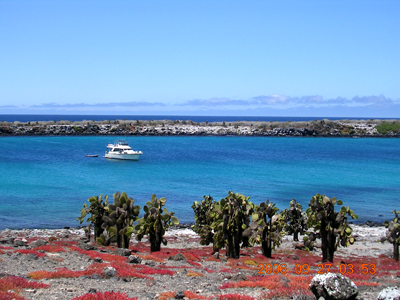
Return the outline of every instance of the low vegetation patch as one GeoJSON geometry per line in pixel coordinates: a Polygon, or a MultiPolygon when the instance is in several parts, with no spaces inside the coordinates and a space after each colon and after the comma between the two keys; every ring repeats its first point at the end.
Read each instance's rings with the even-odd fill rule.
{"type": "Polygon", "coordinates": [[[388,123],[390,122],[384,122],[377,126],[376,127],[377,131],[381,134],[387,134],[391,132],[396,133],[400,133],[400,123],[394,122],[388,123]]]}
{"type": "Polygon", "coordinates": [[[17,294],[23,289],[36,289],[49,288],[50,286],[46,284],[42,283],[35,282],[29,281],[23,278],[15,276],[9,276],[7,277],[0,278],[0,299],[5,300],[15,300],[26,299],[17,294]]]}
{"type": "Polygon", "coordinates": [[[108,292],[100,293],[102,292],[92,293],[88,293],[82,296],[73,298],[72,300],[135,300],[139,299],[137,297],[133,298],[129,298],[127,294],[123,293],[116,292],[110,291],[112,292],[108,292]]]}

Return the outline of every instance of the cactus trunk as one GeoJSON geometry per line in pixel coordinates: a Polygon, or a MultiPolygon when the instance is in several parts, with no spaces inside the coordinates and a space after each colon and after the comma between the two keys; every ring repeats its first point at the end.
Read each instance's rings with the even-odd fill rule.
{"type": "Polygon", "coordinates": [[[220,249],[217,247],[215,243],[213,243],[213,250],[212,254],[217,253],[218,253],[220,249]]]}
{"type": "Polygon", "coordinates": [[[293,240],[295,241],[299,241],[298,235],[299,237],[299,231],[297,230],[295,230],[293,234],[293,240]]]}
{"type": "MultiPolygon", "coordinates": [[[[269,236],[268,235],[268,226],[266,226],[262,234],[262,252],[265,257],[270,258],[272,257],[272,249],[271,240],[269,236]]],[[[271,220],[267,223],[269,223],[269,226],[271,226],[271,220]]]]}
{"type": "MultiPolygon", "coordinates": [[[[93,224],[89,224],[87,228],[87,232],[84,233],[86,233],[86,237],[90,243],[91,233],[91,225],[93,224]]],[[[96,241],[96,236],[95,239],[96,241]]]]}
{"type": "Polygon", "coordinates": [[[149,235],[150,243],[150,251],[153,252],[157,252],[161,250],[161,241],[162,237],[161,234],[156,233],[152,233],[149,235]]]}
{"type": "Polygon", "coordinates": [[[129,236],[123,235],[124,248],[130,249],[129,248],[129,240],[131,240],[127,237],[129,236]]]}
{"type": "Polygon", "coordinates": [[[321,231],[320,229],[321,235],[321,246],[323,257],[322,261],[324,262],[326,261],[328,256],[327,252],[328,246],[327,248],[328,241],[327,241],[328,239],[326,231],[326,224],[324,220],[322,220],[321,223],[321,231]]]}
{"type": "Polygon", "coordinates": [[[122,228],[120,224],[119,226],[118,222],[116,225],[116,229],[117,235],[116,233],[117,243],[117,247],[119,248],[123,248],[122,243],[122,238],[120,233],[119,233],[122,228]]]}
{"type": "Polygon", "coordinates": [[[226,256],[229,258],[235,258],[234,249],[233,239],[231,235],[229,233],[228,236],[226,250],[226,256]]]}
{"type": "Polygon", "coordinates": [[[228,237],[226,247],[226,255],[228,258],[232,258],[234,257],[233,252],[233,242],[231,237],[228,237]]]}
{"type": "Polygon", "coordinates": [[[234,250],[234,258],[237,259],[239,258],[240,254],[240,245],[241,241],[240,232],[241,226],[240,224],[239,230],[235,231],[235,232],[233,236],[234,250]]]}
{"type": "Polygon", "coordinates": [[[228,238],[228,242],[226,252],[227,257],[230,258],[238,259],[240,255],[240,246],[241,240],[240,236],[241,236],[240,232],[241,224],[235,226],[236,230],[232,233],[233,232],[227,232],[228,238]]]}
{"type": "Polygon", "coordinates": [[[333,262],[335,247],[335,237],[333,233],[329,233],[328,238],[328,244],[327,255],[327,259],[329,262],[333,262]]]}
{"type": "Polygon", "coordinates": [[[94,224],[94,230],[95,240],[102,234],[104,230],[101,227],[103,220],[102,219],[103,215],[98,215],[94,224]]]}
{"type": "Polygon", "coordinates": [[[226,250],[226,256],[229,258],[239,259],[240,249],[240,243],[239,232],[236,231],[234,234],[228,233],[227,243],[226,250]]]}
{"type": "Polygon", "coordinates": [[[329,261],[329,262],[333,262],[335,247],[335,237],[333,231],[334,230],[326,230],[327,225],[325,221],[326,220],[322,220],[321,225],[321,245],[323,257],[322,261],[324,262],[329,261]]]}
{"type": "Polygon", "coordinates": [[[395,240],[393,244],[394,246],[394,256],[393,258],[397,261],[399,261],[399,245],[395,240]]]}
{"type": "Polygon", "coordinates": [[[262,244],[262,252],[264,256],[268,258],[272,258],[272,252],[271,241],[269,240],[265,241],[263,241],[262,244]]]}

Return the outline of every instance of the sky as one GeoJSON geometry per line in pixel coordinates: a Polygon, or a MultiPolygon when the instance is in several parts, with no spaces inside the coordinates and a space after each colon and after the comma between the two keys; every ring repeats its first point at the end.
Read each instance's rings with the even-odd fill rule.
{"type": "Polygon", "coordinates": [[[259,0],[208,0],[128,1],[0,0],[0,114],[89,114],[237,116],[287,116],[400,118],[400,1],[396,0],[325,0],[259,0]]]}

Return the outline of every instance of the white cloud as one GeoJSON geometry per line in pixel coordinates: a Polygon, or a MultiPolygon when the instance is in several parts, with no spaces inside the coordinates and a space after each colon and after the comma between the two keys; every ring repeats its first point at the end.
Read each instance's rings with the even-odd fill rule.
{"type": "Polygon", "coordinates": [[[33,113],[106,114],[155,114],[208,115],[259,115],[282,116],[319,116],[323,117],[334,116],[357,117],[400,117],[400,99],[394,100],[381,95],[377,96],[358,96],[351,98],[341,97],[326,99],[319,95],[313,95],[294,97],[276,94],[256,96],[248,99],[233,99],[226,97],[218,97],[207,99],[194,99],[175,104],[168,104],[160,102],[133,101],[125,102],[112,102],[91,104],[83,103],[60,104],[53,102],[38,105],[26,106],[5,105],[0,107],[3,114],[33,113]]]}
{"type": "Polygon", "coordinates": [[[354,103],[371,104],[392,104],[393,102],[393,100],[385,97],[386,96],[380,95],[378,96],[369,96],[359,97],[357,96],[352,98],[352,101],[356,102],[354,103]]]}
{"type": "Polygon", "coordinates": [[[147,106],[145,107],[152,106],[166,106],[165,104],[157,102],[131,101],[133,102],[112,102],[106,103],[88,104],[84,103],[66,104],[58,104],[53,102],[49,103],[46,103],[38,105],[33,105],[30,107],[39,108],[81,108],[90,107],[94,108],[99,107],[97,108],[112,107],[140,107],[147,106]]]}
{"type": "Polygon", "coordinates": [[[258,96],[251,99],[253,99],[259,103],[257,104],[263,105],[267,105],[284,104],[288,103],[289,100],[290,102],[290,98],[282,95],[274,94],[273,95],[267,96],[258,96]]]}
{"type": "Polygon", "coordinates": [[[233,100],[228,98],[220,97],[222,98],[201,99],[197,99],[189,100],[181,104],[178,104],[178,106],[212,106],[210,107],[217,106],[238,105],[240,106],[245,105],[250,105],[252,101],[244,100],[233,100]]]}

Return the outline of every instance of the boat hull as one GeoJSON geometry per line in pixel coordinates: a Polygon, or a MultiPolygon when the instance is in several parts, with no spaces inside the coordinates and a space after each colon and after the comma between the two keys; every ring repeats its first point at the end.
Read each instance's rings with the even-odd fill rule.
{"type": "Polygon", "coordinates": [[[139,159],[141,154],[121,154],[107,153],[106,155],[105,153],[105,158],[112,159],[127,160],[138,161],[139,159]]]}

